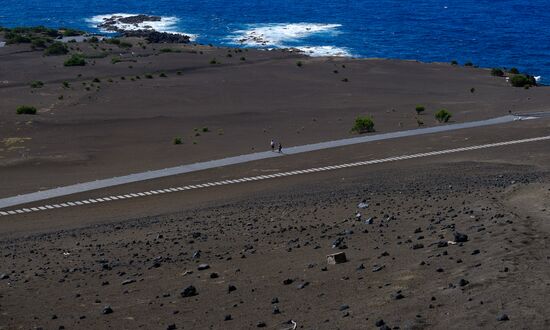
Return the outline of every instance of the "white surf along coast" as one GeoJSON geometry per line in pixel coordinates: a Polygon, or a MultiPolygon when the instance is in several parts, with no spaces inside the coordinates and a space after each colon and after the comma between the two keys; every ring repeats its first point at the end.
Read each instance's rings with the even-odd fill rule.
{"type": "Polygon", "coordinates": [[[102,29],[98,26],[107,20],[115,17],[117,20],[115,24],[116,27],[122,30],[132,31],[141,30],[148,30],[186,35],[193,41],[198,37],[198,35],[190,33],[179,31],[177,25],[180,20],[179,18],[171,16],[160,16],[160,21],[146,21],[139,23],[125,23],[118,20],[118,19],[136,16],[138,14],[120,13],[113,13],[115,14],[96,15],[86,20],[92,28],[98,28],[103,33],[113,33],[113,31],[102,29]]]}
{"type": "Polygon", "coordinates": [[[307,39],[313,37],[334,37],[342,33],[339,29],[343,26],[339,24],[303,23],[272,23],[268,24],[254,24],[248,25],[246,29],[238,30],[229,36],[230,43],[249,47],[262,48],[292,48],[297,49],[311,56],[340,56],[351,57],[352,55],[347,48],[328,45],[307,45],[307,39]]]}

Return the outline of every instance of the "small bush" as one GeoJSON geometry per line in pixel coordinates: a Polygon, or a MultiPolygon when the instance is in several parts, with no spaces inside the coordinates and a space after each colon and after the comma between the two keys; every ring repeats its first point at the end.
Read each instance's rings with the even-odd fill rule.
{"type": "Polygon", "coordinates": [[[105,42],[109,44],[113,44],[118,45],[121,43],[120,39],[115,38],[111,38],[109,39],[104,39],[105,42]]]}
{"type": "Polygon", "coordinates": [[[231,58],[232,56],[232,54],[228,53],[226,56],[226,57],[231,58]]]}
{"type": "Polygon", "coordinates": [[[111,63],[114,64],[121,62],[122,62],[122,59],[119,57],[116,56],[111,59],[111,63]]]}
{"type": "Polygon", "coordinates": [[[100,83],[101,82],[99,78],[94,78],[93,81],[95,83],[100,83]]]}
{"type": "Polygon", "coordinates": [[[243,55],[243,57],[240,57],[241,62],[242,61],[246,61],[246,59],[243,55]]]}
{"type": "Polygon", "coordinates": [[[83,56],[78,54],[73,54],[71,57],[64,62],[64,66],[85,66],[86,64],[86,62],[83,56]]]}
{"type": "Polygon", "coordinates": [[[125,48],[128,49],[133,47],[133,45],[131,43],[127,42],[121,42],[117,45],[121,48],[125,48]]]}
{"type": "Polygon", "coordinates": [[[83,31],[67,28],[63,28],[63,32],[62,32],[64,36],[68,37],[75,36],[79,36],[85,34],[85,32],[83,31]]]}
{"type": "Polygon", "coordinates": [[[492,69],[491,70],[491,75],[494,76],[500,77],[504,76],[504,71],[502,69],[498,68],[494,68],[492,69]]]}
{"type": "Polygon", "coordinates": [[[374,132],[374,122],[371,117],[367,116],[361,117],[361,116],[356,118],[354,126],[352,128],[352,132],[355,132],[359,134],[370,132],[374,132]]]}
{"type": "Polygon", "coordinates": [[[152,74],[145,74],[145,78],[149,79],[153,79],[153,78],[152,74]]]}
{"type": "Polygon", "coordinates": [[[452,114],[448,111],[446,109],[442,109],[435,113],[435,117],[440,123],[445,122],[445,123],[449,121],[452,116],[452,114]]]}
{"type": "Polygon", "coordinates": [[[37,109],[35,107],[23,105],[21,106],[20,106],[16,109],[16,113],[20,115],[23,114],[34,115],[37,113],[37,109]]]}
{"type": "Polygon", "coordinates": [[[88,41],[90,43],[98,43],[99,41],[99,39],[95,36],[93,36],[89,38],[88,41]]]}
{"type": "Polygon", "coordinates": [[[46,44],[46,40],[41,38],[33,38],[31,42],[31,47],[34,49],[43,49],[47,47],[46,44]]]}
{"type": "Polygon", "coordinates": [[[348,78],[344,78],[343,77],[342,82],[349,82],[349,79],[348,78]]]}
{"type": "Polygon", "coordinates": [[[419,115],[423,112],[425,111],[425,107],[420,105],[417,105],[415,109],[417,114],[419,115]]]}
{"type": "Polygon", "coordinates": [[[473,86],[470,90],[471,93],[474,93],[475,92],[475,88],[473,86]]]}
{"type": "Polygon", "coordinates": [[[524,87],[535,86],[537,85],[536,80],[532,76],[521,74],[516,74],[510,78],[510,82],[512,86],[517,87],[524,87]]]}
{"type": "Polygon", "coordinates": [[[303,62],[301,61],[297,61],[296,64],[298,67],[302,67],[303,66],[303,62]]]}
{"type": "Polygon", "coordinates": [[[159,76],[159,77],[163,77],[164,78],[168,76],[164,73],[160,73],[159,76]]]}
{"type": "Polygon", "coordinates": [[[44,85],[45,84],[41,81],[32,81],[30,85],[33,88],[42,88],[44,85]]]}
{"type": "Polygon", "coordinates": [[[202,132],[209,132],[209,128],[207,127],[203,127],[202,130],[202,132]]]}
{"type": "Polygon", "coordinates": [[[473,66],[473,63],[469,61],[465,63],[464,66],[470,67],[473,66]]]}
{"type": "Polygon", "coordinates": [[[458,62],[456,60],[452,60],[451,63],[451,65],[458,65],[458,62]]]}
{"type": "Polygon", "coordinates": [[[218,61],[216,59],[212,59],[209,63],[213,65],[218,64],[218,61]]]}
{"type": "Polygon", "coordinates": [[[159,52],[164,53],[169,53],[174,51],[170,48],[163,48],[159,50],[161,51],[159,52]]]}
{"type": "Polygon", "coordinates": [[[173,144],[175,145],[179,145],[183,143],[183,141],[181,137],[175,137],[173,140],[173,144]]]}
{"type": "Polygon", "coordinates": [[[49,56],[64,55],[68,53],[69,51],[64,43],[58,42],[54,42],[44,50],[44,55],[49,56]]]}
{"type": "Polygon", "coordinates": [[[514,74],[518,74],[520,73],[518,69],[514,67],[510,69],[509,72],[509,73],[514,74]]]}
{"type": "Polygon", "coordinates": [[[67,81],[63,81],[62,84],[64,88],[69,88],[70,86],[69,82],[67,81]]]}

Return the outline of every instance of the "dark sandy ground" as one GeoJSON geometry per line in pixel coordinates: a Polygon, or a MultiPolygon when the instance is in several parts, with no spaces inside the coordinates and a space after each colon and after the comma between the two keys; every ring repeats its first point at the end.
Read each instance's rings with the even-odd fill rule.
{"type": "MultiPolygon", "coordinates": [[[[294,321],[297,329],[462,329],[467,328],[550,329],[550,248],[550,154],[547,141],[506,147],[179,193],[153,197],[0,218],[0,329],[291,329],[294,321]],[[327,254],[345,252],[348,262],[328,265],[327,254]],[[369,206],[357,208],[362,200],[369,206]]],[[[427,125],[436,125],[432,112],[444,106],[453,112],[455,122],[494,117],[513,111],[545,111],[550,97],[547,88],[515,89],[481,69],[385,60],[310,59],[283,52],[247,51],[226,58],[228,50],[202,46],[179,46],[182,52],[157,54],[151,48],[134,50],[137,62],[110,63],[118,48],[82,68],[62,68],[63,58],[44,57],[20,47],[0,48],[0,139],[4,145],[0,151],[0,197],[54,186],[265,149],[272,136],[290,145],[347,137],[353,119],[360,114],[373,114],[379,132],[417,127],[415,104],[427,105],[427,113],[418,117],[427,125]],[[38,116],[15,116],[14,107],[24,102],[40,107],[38,116]],[[44,88],[30,89],[28,81],[44,80],[44,88]],[[184,145],[172,145],[173,136],[183,136],[184,145]],[[101,80],[88,90],[90,83],[95,76],[101,80]],[[214,56],[223,64],[208,64],[214,56]],[[156,73],[153,79],[144,78],[145,73],[156,73]],[[65,79],[73,87],[61,88],[65,79]]],[[[95,191],[46,202],[57,202],[305,168],[548,135],[550,122],[546,119],[323,150],[95,191]]]]}
{"type": "Polygon", "coordinates": [[[453,123],[494,117],[514,112],[543,111],[550,102],[550,94],[547,87],[526,89],[509,87],[504,78],[492,77],[487,69],[453,66],[449,64],[425,64],[411,61],[307,58],[297,54],[280,51],[239,51],[205,46],[182,45],[149,45],[142,50],[135,40],[131,50],[100,44],[95,50],[88,44],[72,44],[73,49],[93,57],[85,67],[63,67],[66,56],[43,57],[41,52],[31,52],[22,46],[0,48],[0,181],[4,184],[0,192],[2,197],[79,182],[264,150],[272,137],[288,146],[349,137],[354,119],[360,115],[373,115],[378,133],[418,127],[417,118],[427,126],[437,125],[432,114],[442,107],[453,112],[453,123]],[[39,112],[37,116],[17,116],[14,109],[21,104],[35,105],[39,112]],[[426,106],[426,113],[418,117],[414,109],[417,104],[426,106]],[[30,83],[37,80],[45,82],[43,88],[31,88],[30,83]],[[183,145],[173,145],[173,137],[182,137],[183,145]],[[167,47],[180,51],[168,53],[159,52],[167,47]],[[114,57],[122,58],[127,62],[111,63],[114,57]],[[70,88],[63,88],[62,81],[68,81],[70,88]],[[220,64],[209,64],[214,57],[220,64]]]}

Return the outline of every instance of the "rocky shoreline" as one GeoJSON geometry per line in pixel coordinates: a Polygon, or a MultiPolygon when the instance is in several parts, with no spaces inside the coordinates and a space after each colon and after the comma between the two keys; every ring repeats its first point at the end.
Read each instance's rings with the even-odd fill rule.
{"type": "Polygon", "coordinates": [[[139,14],[140,15],[126,16],[114,15],[108,18],[104,18],[102,23],[101,23],[96,26],[100,29],[111,32],[115,32],[124,37],[138,37],[143,38],[152,43],[190,43],[190,36],[177,33],[155,31],[151,25],[140,26],[140,24],[151,22],[158,22],[163,19],[159,16],[154,16],[139,14]],[[135,27],[137,29],[125,29],[120,27],[120,24],[129,24],[135,27]]]}

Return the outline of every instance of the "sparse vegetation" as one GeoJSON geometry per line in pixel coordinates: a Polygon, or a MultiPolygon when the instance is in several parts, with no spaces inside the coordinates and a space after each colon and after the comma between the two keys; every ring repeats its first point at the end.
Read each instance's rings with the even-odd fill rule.
{"type": "Polygon", "coordinates": [[[464,66],[471,67],[473,66],[473,63],[469,61],[465,63],[464,66]]]}
{"type": "Polygon", "coordinates": [[[538,84],[537,83],[534,77],[528,75],[522,74],[516,74],[511,77],[510,80],[511,85],[515,87],[526,87],[528,88],[532,86],[536,86],[538,84]]]}
{"type": "Polygon", "coordinates": [[[215,59],[210,60],[210,62],[209,63],[213,65],[218,64],[220,63],[214,58],[215,59]]]}
{"type": "Polygon", "coordinates": [[[100,83],[101,82],[99,78],[98,79],[97,77],[93,79],[93,82],[96,83],[100,83]]]}
{"type": "Polygon", "coordinates": [[[342,82],[349,82],[349,79],[348,78],[344,78],[343,77],[342,82]]]}
{"type": "Polygon", "coordinates": [[[149,79],[153,79],[153,75],[151,74],[145,74],[145,78],[149,79]]]}
{"type": "Polygon", "coordinates": [[[492,69],[491,70],[491,75],[495,76],[500,77],[504,76],[504,71],[502,69],[498,68],[494,68],[492,69]]]}
{"type": "Polygon", "coordinates": [[[240,57],[241,62],[242,61],[246,61],[246,59],[243,55],[242,57],[240,57]]]}
{"type": "Polygon", "coordinates": [[[362,116],[357,117],[351,131],[360,134],[371,132],[374,132],[374,122],[370,116],[362,116]]]}
{"type": "Polygon", "coordinates": [[[475,92],[475,88],[473,86],[470,90],[471,93],[474,93],[475,92]]]}
{"type": "Polygon", "coordinates": [[[70,86],[69,82],[67,81],[63,81],[62,84],[64,88],[69,88],[70,86]]]}
{"type": "Polygon", "coordinates": [[[23,106],[19,106],[16,110],[16,113],[19,115],[23,114],[34,115],[37,113],[37,109],[35,107],[31,106],[21,105],[23,106]]]}
{"type": "Polygon", "coordinates": [[[209,128],[207,127],[203,127],[202,130],[202,132],[209,132],[209,128]]]}
{"type": "Polygon", "coordinates": [[[42,88],[44,85],[45,84],[41,81],[32,81],[30,84],[31,88],[42,88]]]}
{"type": "Polygon", "coordinates": [[[419,115],[423,112],[425,111],[425,107],[421,105],[417,105],[415,109],[417,114],[419,115]]]}
{"type": "Polygon", "coordinates": [[[165,78],[168,76],[163,72],[159,74],[159,77],[165,78]]]}
{"type": "Polygon", "coordinates": [[[86,62],[83,56],[79,54],[73,54],[71,57],[64,62],[64,66],[85,66],[86,64],[86,62]]]}
{"type": "Polygon", "coordinates": [[[44,50],[44,55],[48,56],[65,55],[69,52],[66,45],[60,42],[54,42],[44,50]]]}
{"type": "Polygon", "coordinates": [[[435,118],[441,123],[445,122],[445,123],[449,121],[452,116],[452,113],[445,109],[441,109],[435,113],[435,118]]]}
{"type": "Polygon", "coordinates": [[[510,69],[509,72],[509,73],[514,74],[518,74],[520,73],[518,69],[514,67],[510,69]]]}
{"type": "Polygon", "coordinates": [[[174,137],[173,142],[174,145],[181,145],[183,142],[182,138],[180,137],[174,137]]]}
{"type": "Polygon", "coordinates": [[[169,53],[174,51],[170,48],[161,48],[160,51],[162,53],[169,53]]]}
{"type": "Polygon", "coordinates": [[[303,62],[301,61],[297,61],[296,64],[298,67],[302,67],[303,66],[303,62]]]}
{"type": "Polygon", "coordinates": [[[452,60],[451,63],[451,65],[458,65],[458,62],[456,60],[452,60]]]}

